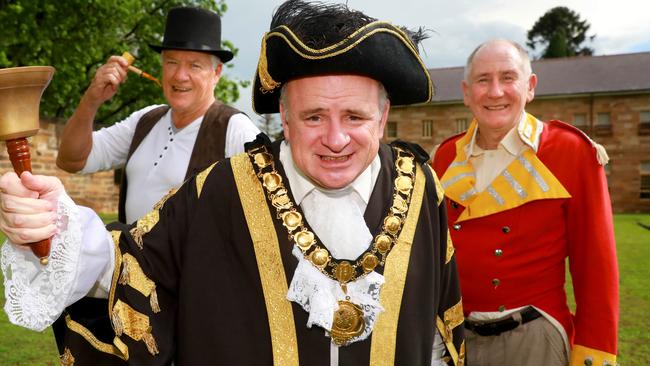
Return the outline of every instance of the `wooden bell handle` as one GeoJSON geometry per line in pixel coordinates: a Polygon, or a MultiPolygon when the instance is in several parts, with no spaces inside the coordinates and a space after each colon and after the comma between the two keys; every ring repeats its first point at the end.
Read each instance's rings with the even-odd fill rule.
{"type": "MultiPolygon", "coordinates": [[[[6,140],[7,151],[14,170],[19,176],[25,171],[31,172],[31,162],[28,142],[26,138],[17,138],[17,139],[6,140]]],[[[39,259],[42,265],[46,265],[48,263],[48,259],[50,252],[51,240],[48,238],[35,243],[31,243],[30,247],[32,251],[39,259]]]]}

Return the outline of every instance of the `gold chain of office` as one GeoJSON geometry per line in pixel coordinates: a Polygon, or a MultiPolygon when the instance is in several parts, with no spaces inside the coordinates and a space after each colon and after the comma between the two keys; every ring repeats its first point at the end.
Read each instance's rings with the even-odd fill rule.
{"type": "Polygon", "coordinates": [[[367,274],[376,269],[384,266],[387,255],[394,246],[403,226],[408,210],[414,183],[415,171],[414,156],[409,152],[397,147],[393,147],[397,155],[395,166],[397,176],[394,181],[394,189],[392,205],[384,219],[381,232],[375,236],[373,243],[356,261],[340,260],[333,258],[327,249],[318,243],[313,232],[306,227],[300,210],[291,200],[279,174],[276,170],[272,155],[268,151],[265,145],[248,151],[248,155],[252,160],[258,178],[265,189],[267,198],[276,211],[276,218],[282,220],[283,226],[287,229],[289,240],[297,245],[307,260],[327,276],[339,282],[345,292],[347,283],[367,274]]]}

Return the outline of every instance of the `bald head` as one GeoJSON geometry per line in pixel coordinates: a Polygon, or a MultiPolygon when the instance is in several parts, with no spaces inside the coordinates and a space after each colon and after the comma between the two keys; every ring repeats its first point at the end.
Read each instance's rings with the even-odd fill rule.
{"type": "Polygon", "coordinates": [[[530,76],[532,72],[531,62],[526,50],[519,44],[513,41],[502,39],[495,39],[483,43],[476,47],[469,57],[468,57],[464,72],[464,79],[467,83],[470,81],[469,77],[472,71],[473,63],[477,56],[487,50],[489,51],[516,52],[521,62],[521,67],[522,75],[526,77],[530,76]]]}

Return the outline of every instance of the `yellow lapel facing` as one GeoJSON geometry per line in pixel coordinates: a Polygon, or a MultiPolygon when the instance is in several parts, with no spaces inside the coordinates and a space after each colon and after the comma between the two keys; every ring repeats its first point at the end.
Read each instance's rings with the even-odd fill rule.
{"type": "Polygon", "coordinates": [[[470,125],[466,134],[455,142],[456,152],[456,156],[454,160],[450,165],[440,180],[446,196],[455,201],[467,206],[469,201],[471,201],[476,194],[474,187],[475,183],[475,173],[469,161],[469,156],[467,156],[466,148],[471,143],[477,127],[477,123],[475,118],[470,125]]]}
{"type": "Polygon", "coordinates": [[[523,150],[508,167],[495,178],[486,189],[479,193],[474,189],[475,177],[474,172],[466,154],[465,148],[472,140],[477,124],[475,119],[466,134],[456,142],[456,158],[442,177],[441,181],[447,197],[462,204],[465,208],[459,217],[458,222],[489,215],[514,208],[536,200],[546,199],[567,198],[572,197],[561,183],[539,159],[536,154],[540,141],[540,136],[544,127],[542,122],[528,114],[518,127],[518,133],[523,142],[530,147],[523,150]]]}

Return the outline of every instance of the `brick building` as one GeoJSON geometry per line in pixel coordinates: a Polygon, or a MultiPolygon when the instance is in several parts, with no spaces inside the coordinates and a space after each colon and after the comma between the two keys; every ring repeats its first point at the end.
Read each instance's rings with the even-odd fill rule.
{"type": "MultiPolygon", "coordinates": [[[[531,66],[538,77],[535,99],[527,107],[527,111],[542,120],[559,119],[573,124],[607,149],[611,161],[606,167],[614,212],[650,212],[650,52],[617,55],[553,59],[534,61],[531,66]]],[[[392,107],[386,131],[386,141],[398,138],[416,142],[429,150],[448,137],[465,130],[472,119],[471,111],[464,106],[460,83],[463,77],[463,67],[429,69],[436,88],[436,95],[430,103],[405,107],[392,107]]]]}
{"type": "MultiPolygon", "coordinates": [[[[72,199],[78,204],[90,207],[98,212],[107,213],[112,213],[117,211],[119,187],[114,181],[114,172],[110,171],[86,175],[78,175],[66,173],[56,167],[56,158],[60,141],[60,136],[64,122],[46,121],[41,120],[39,133],[32,137],[28,138],[32,163],[32,170],[35,174],[54,175],[60,178],[72,199]]],[[[0,146],[0,174],[13,170],[3,142],[0,146]]]]}

